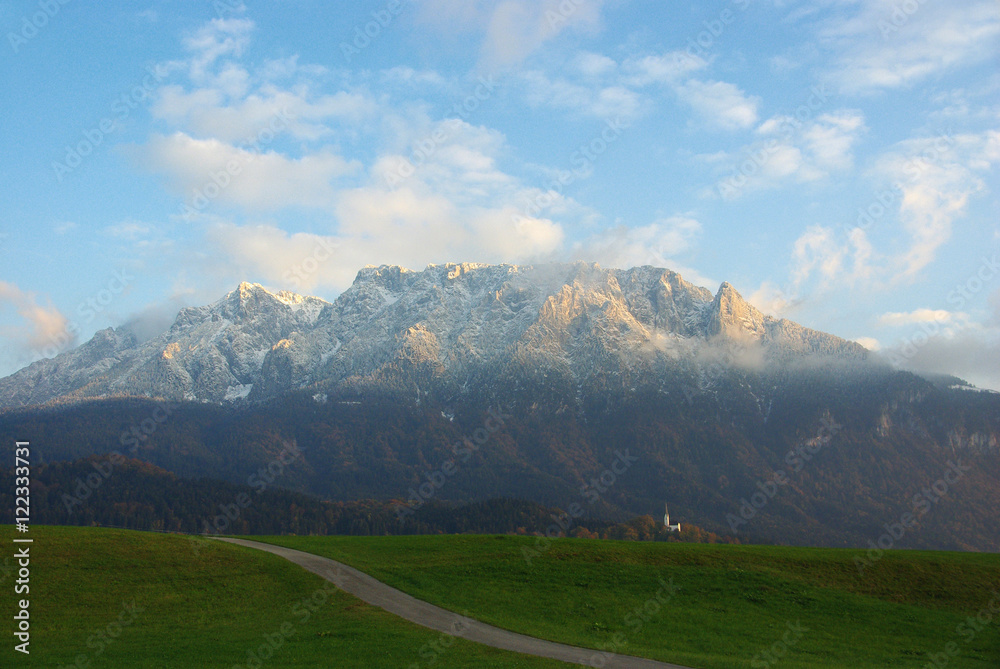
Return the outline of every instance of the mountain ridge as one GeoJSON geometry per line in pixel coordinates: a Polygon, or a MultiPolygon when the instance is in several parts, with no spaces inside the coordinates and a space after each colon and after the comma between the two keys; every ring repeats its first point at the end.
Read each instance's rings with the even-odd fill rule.
{"type": "Polygon", "coordinates": [[[140,396],[219,402],[267,400],[291,391],[313,388],[318,392],[384,385],[420,392],[434,386],[453,393],[475,379],[518,378],[548,369],[580,383],[595,375],[617,374],[652,378],[671,367],[696,366],[699,352],[716,345],[762,347],[773,362],[816,353],[846,360],[865,360],[868,352],[859,344],[761,313],[725,281],[716,293],[690,283],[669,269],[646,266],[621,270],[580,262],[570,264],[529,265],[448,263],[416,271],[394,265],[366,266],[358,271],[354,283],[332,302],[287,291],[272,292],[259,284],[244,282],[212,304],[181,309],[167,331],[142,343],[125,327],[102,329],[89,341],[54,358],[35,362],[0,381],[0,406],[26,406],[87,397],[140,396]]]}

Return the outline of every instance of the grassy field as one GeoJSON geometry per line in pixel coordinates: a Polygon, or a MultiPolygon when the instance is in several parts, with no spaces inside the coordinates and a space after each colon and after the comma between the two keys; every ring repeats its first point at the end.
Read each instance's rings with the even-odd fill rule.
{"type": "Polygon", "coordinates": [[[16,566],[12,527],[0,525],[0,615],[3,629],[0,667],[146,668],[279,667],[283,668],[378,667],[499,667],[552,668],[570,665],[521,656],[458,640],[449,649],[442,646],[439,634],[401,620],[336,590],[332,585],[277,556],[219,542],[200,540],[194,545],[185,537],[94,528],[32,527],[30,594],[15,595],[16,566]],[[30,655],[13,651],[16,600],[30,599],[31,631],[30,655]],[[267,658],[261,665],[253,662],[251,652],[267,658]]]}
{"type": "Polygon", "coordinates": [[[600,649],[604,648],[702,668],[926,667],[936,657],[939,666],[990,669],[1000,668],[1000,613],[989,611],[990,602],[1000,612],[1000,554],[891,551],[860,575],[853,559],[858,550],[597,541],[562,539],[527,563],[521,549],[533,547],[533,539],[506,536],[490,537],[464,535],[403,537],[286,537],[256,538],[341,560],[415,596],[502,627],[548,639],[600,649]]]}
{"type": "MultiPolygon", "coordinates": [[[[270,537],[265,540],[342,560],[421,598],[508,629],[596,649],[592,664],[599,666],[601,648],[702,667],[926,667],[934,655],[941,667],[1000,667],[1000,613],[990,613],[988,604],[1000,610],[1000,555],[892,551],[859,576],[850,550],[557,540],[528,564],[522,551],[534,542],[522,537],[426,536],[420,537],[270,537]]],[[[0,612],[8,628],[0,658],[1,667],[226,667],[556,667],[569,665],[516,655],[441,636],[366,605],[278,556],[218,542],[176,536],[92,528],[33,527],[31,533],[31,655],[14,652],[15,572],[12,527],[0,525],[0,539],[7,548],[0,555],[0,612]]]]}

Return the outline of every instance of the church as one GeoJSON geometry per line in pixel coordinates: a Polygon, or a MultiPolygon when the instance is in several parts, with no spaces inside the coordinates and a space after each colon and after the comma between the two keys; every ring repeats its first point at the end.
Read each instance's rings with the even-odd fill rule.
{"type": "Polygon", "coordinates": [[[664,524],[665,528],[670,532],[681,532],[681,527],[680,523],[675,524],[671,525],[670,520],[669,511],[667,506],[665,503],[664,524]]]}

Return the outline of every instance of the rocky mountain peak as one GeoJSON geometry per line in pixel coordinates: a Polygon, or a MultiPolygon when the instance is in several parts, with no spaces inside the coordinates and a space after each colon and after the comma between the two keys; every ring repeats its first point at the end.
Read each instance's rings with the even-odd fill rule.
{"type": "Polygon", "coordinates": [[[244,398],[265,399],[304,387],[334,392],[338,387],[379,384],[392,388],[441,386],[458,393],[473,381],[517,387],[520,375],[569,375],[577,385],[593,378],[618,378],[628,368],[636,383],[658,384],[664,369],[696,369],[698,349],[719,335],[735,339],[750,338],[777,351],[776,358],[814,353],[863,357],[861,346],[760,313],[727,282],[714,294],[667,269],[646,266],[622,270],[580,262],[569,264],[520,265],[468,263],[433,264],[418,272],[394,265],[362,267],[353,284],[332,303],[287,291],[271,292],[259,284],[244,282],[213,305],[181,309],[169,331],[141,343],[119,330],[105,329],[80,348],[37,363],[0,381],[0,405],[34,404],[65,396],[144,395],[219,402],[244,398]]]}
{"type": "Polygon", "coordinates": [[[739,339],[748,337],[758,339],[766,334],[766,322],[769,318],[747,302],[731,284],[723,281],[710,307],[710,316],[707,332],[709,336],[722,335],[730,338],[739,339]]]}

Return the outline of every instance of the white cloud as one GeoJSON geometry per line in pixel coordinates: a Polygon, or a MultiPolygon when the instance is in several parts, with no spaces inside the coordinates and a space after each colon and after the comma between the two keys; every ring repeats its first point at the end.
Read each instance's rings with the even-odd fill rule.
{"type": "Polygon", "coordinates": [[[954,315],[947,310],[923,308],[908,312],[888,312],[880,315],[877,321],[877,325],[883,327],[897,327],[907,325],[932,322],[941,323],[948,323],[953,321],[954,315]]]}
{"type": "Polygon", "coordinates": [[[614,73],[617,69],[618,65],[616,61],[602,54],[587,52],[582,52],[575,57],[574,66],[583,76],[597,78],[604,77],[614,73]]]}
{"type": "Polygon", "coordinates": [[[589,0],[582,2],[559,0],[500,0],[490,17],[482,50],[484,63],[489,67],[502,67],[519,63],[541,46],[567,29],[580,27],[593,29],[599,26],[603,0],[589,0]]]}
{"type": "Polygon", "coordinates": [[[753,305],[766,314],[779,317],[787,314],[796,304],[795,298],[772,281],[765,281],[746,299],[753,305]]]}
{"type": "Polygon", "coordinates": [[[335,183],[339,178],[356,172],[361,166],[325,150],[296,159],[271,151],[258,152],[233,146],[215,139],[198,140],[178,131],[170,136],[154,135],[145,146],[133,148],[132,153],[151,171],[165,175],[170,185],[190,204],[199,192],[218,192],[212,201],[236,205],[251,210],[272,210],[287,207],[331,207],[336,199],[335,183]],[[208,184],[221,183],[217,190],[208,184]]]}
{"type": "Polygon", "coordinates": [[[526,85],[526,98],[531,106],[543,105],[604,118],[617,117],[631,121],[644,114],[651,105],[650,86],[665,86],[696,112],[697,123],[715,129],[735,130],[752,126],[758,119],[759,98],[747,95],[734,84],[718,81],[704,81],[688,77],[691,73],[707,67],[707,60],[679,51],[664,54],[627,58],[620,64],[607,56],[586,52],[577,53],[567,76],[553,78],[540,70],[529,70],[521,75],[526,85]]]}
{"type": "Polygon", "coordinates": [[[646,100],[642,95],[624,86],[618,85],[597,86],[576,84],[565,79],[552,80],[541,71],[528,71],[522,76],[526,86],[526,96],[528,103],[534,106],[544,105],[586,114],[600,118],[620,118],[624,120],[632,120],[641,114],[646,105],[646,100]]]}
{"type": "Polygon", "coordinates": [[[781,287],[771,281],[765,281],[749,298],[751,302],[767,313],[778,316],[788,315],[806,300],[806,295],[815,292],[821,294],[836,288],[850,288],[870,280],[874,271],[870,263],[875,253],[863,230],[855,230],[850,233],[846,243],[841,240],[836,229],[812,224],[793,242],[789,271],[789,280],[781,287]]]}
{"type": "Polygon", "coordinates": [[[986,186],[980,174],[992,171],[1000,159],[1000,131],[993,130],[975,134],[943,135],[932,138],[918,138],[900,142],[878,159],[875,169],[876,176],[891,182],[900,194],[899,217],[902,228],[911,240],[909,248],[895,257],[893,262],[897,280],[912,280],[935,259],[938,249],[950,239],[954,222],[965,214],[970,197],[984,190],[986,186]]]}
{"type": "Polygon", "coordinates": [[[489,262],[526,261],[550,254],[563,243],[563,232],[559,225],[547,219],[520,218],[515,208],[457,207],[445,198],[428,194],[421,195],[407,188],[388,191],[373,187],[353,190],[344,194],[337,213],[340,229],[329,235],[290,233],[272,226],[240,226],[230,223],[215,224],[208,229],[207,242],[213,262],[226,266],[231,280],[252,277],[278,287],[297,291],[342,290],[349,286],[358,268],[365,265],[386,263],[418,268],[432,262],[476,260],[489,262]]]}
{"type": "Polygon", "coordinates": [[[106,236],[130,241],[134,241],[147,236],[153,231],[153,225],[132,219],[128,219],[119,223],[107,226],[102,231],[106,236]]]}
{"type": "Polygon", "coordinates": [[[973,321],[967,314],[959,312],[944,312],[948,315],[938,320],[930,319],[938,310],[917,310],[915,318],[909,319],[914,326],[908,335],[886,350],[887,357],[903,368],[915,371],[957,375],[981,387],[1000,390],[1000,357],[996,354],[1000,347],[1000,291],[996,291],[988,298],[988,313],[980,321],[973,321]]]}
{"type": "Polygon", "coordinates": [[[397,66],[381,72],[384,81],[396,85],[405,85],[425,89],[430,88],[445,89],[449,84],[448,80],[436,71],[430,70],[419,70],[406,66],[397,66]]]}
{"type": "Polygon", "coordinates": [[[675,257],[691,250],[700,236],[702,228],[698,220],[685,216],[672,216],[654,222],[646,226],[628,227],[621,225],[595,234],[573,244],[568,253],[572,259],[598,263],[607,267],[627,268],[635,266],[649,265],[666,268],[682,273],[687,279],[701,285],[712,284],[711,280],[678,262],[675,257]]]}
{"type": "Polygon", "coordinates": [[[878,339],[870,337],[858,337],[852,340],[863,346],[870,351],[876,352],[881,350],[882,346],[878,339]]]}
{"type": "Polygon", "coordinates": [[[841,273],[844,262],[844,250],[837,238],[837,232],[830,228],[815,225],[810,227],[793,243],[792,256],[791,283],[796,292],[814,275],[819,275],[824,286],[841,273]]]}
{"type": "Polygon", "coordinates": [[[793,117],[778,115],[765,120],[755,130],[758,140],[746,145],[736,152],[723,154],[727,159],[723,162],[718,154],[713,154],[713,163],[725,170],[723,177],[707,195],[735,199],[748,192],[779,187],[789,183],[802,183],[819,181],[853,168],[854,148],[866,128],[863,115],[859,110],[842,109],[819,115],[815,118],[801,121],[793,117]]]}
{"type": "Polygon", "coordinates": [[[750,127],[758,120],[759,98],[746,95],[741,89],[731,83],[716,81],[703,81],[691,79],[675,88],[681,100],[693,108],[699,119],[703,119],[708,124],[726,130],[736,130],[750,127]]]}
{"type": "Polygon", "coordinates": [[[271,125],[276,116],[285,120],[282,130],[295,138],[313,141],[333,135],[335,124],[359,125],[377,111],[377,103],[365,93],[346,90],[317,95],[314,90],[322,85],[327,70],[321,66],[299,63],[298,54],[278,59],[265,59],[261,65],[248,69],[240,60],[249,44],[254,25],[249,19],[232,18],[211,20],[183,41],[189,58],[162,65],[167,71],[187,74],[184,85],[174,82],[164,84],[155,91],[150,109],[153,116],[190,135],[200,138],[212,138],[231,143],[246,144],[271,125]]]}
{"type": "MultiPolygon", "coordinates": [[[[417,119],[418,128],[401,129],[402,135],[415,138],[435,138],[432,149],[419,161],[413,160],[415,154],[383,154],[376,159],[364,184],[337,190],[329,231],[322,235],[290,234],[274,226],[240,226],[224,221],[210,226],[209,241],[212,256],[229,268],[227,276],[236,277],[239,273],[295,290],[329,289],[342,290],[349,285],[360,265],[390,263],[413,267],[445,261],[526,262],[551,256],[564,246],[563,223],[553,219],[557,214],[565,221],[575,221],[586,212],[568,198],[527,186],[498,168],[496,158],[505,151],[505,138],[495,131],[452,119],[425,126],[417,119]],[[295,268],[304,266],[310,253],[321,247],[324,261],[304,278],[295,268]]],[[[420,139],[413,139],[414,146],[424,144],[420,139]]]]}
{"type": "Polygon", "coordinates": [[[249,19],[237,18],[215,18],[184,39],[184,47],[193,54],[188,66],[192,80],[201,83],[211,76],[208,71],[219,58],[230,56],[240,57],[250,42],[250,36],[256,25],[249,19]]]}
{"type": "MultiPolygon", "coordinates": [[[[918,138],[899,142],[877,159],[871,175],[878,181],[890,183],[896,195],[886,206],[898,201],[898,221],[887,215],[878,220],[881,238],[889,237],[893,252],[879,252],[873,244],[867,230],[858,227],[848,231],[845,240],[832,228],[811,226],[793,243],[788,282],[781,288],[766,281],[752,297],[752,301],[771,313],[782,314],[799,304],[807,290],[825,291],[832,286],[884,288],[923,276],[925,268],[933,262],[939,248],[951,238],[954,222],[965,214],[970,197],[986,188],[982,175],[993,171],[1000,160],[1000,131],[987,131],[979,134],[946,135],[933,138],[918,138]]],[[[799,135],[804,146],[812,142],[812,148],[793,157],[804,161],[795,169],[811,169],[821,174],[828,170],[843,169],[849,162],[851,142],[839,136],[838,131],[850,139],[863,126],[857,118],[841,116],[839,122],[829,122],[822,133],[811,126],[799,135]],[[815,148],[818,140],[824,150],[815,148]]],[[[883,315],[878,323],[883,326],[920,323],[920,318],[948,313],[920,310],[909,314],[891,313],[883,315]]],[[[764,162],[754,179],[778,181],[771,162],[764,162]]],[[[757,130],[764,135],[777,131],[782,122],[772,118],[757,130]]],[[[744,188],[759,186],[754,180],[747,178],[744,188]]]]}
{"type": "Polygon", "coordinates": [[[333,134],[329,122],[343,122],[358,123],[376,112],[377,104],[364,94],[343,91],[310,98],[307,87],[299,86],[292,90],[279,89],[271,84],[265,84],[253,93],[226,91],[219,87],[199,88],[188,91],[179,85],[171,84],[160,88],[151,109],[153,115],[200,137],[211,137],[230,142],[245,143],[271,124],[279,116],[289,120],[283,130],[300,139],[314,140],[333,134]]]}
{"type": "Polygon", "coordinates": [[[23,321],[22,325],[2,327],[2,332],[23,354],[33,358],[43,352],[52,353],[51,349],[55,347],[60,350],[72,345],[76,339],[68,330],[69,320],[52,304],[43,305],[39,303],[34,293],[23,291],[17,285],[0,280],[0,305],[8,304],[14,308],[23,321]]]}
{"type": "Polygon", "coordinates": [[[853,6],[856,10],[852,16],[827,19],[818,32],[819,44],[835,53],[835,62],[826,76],[845,93],[862,93],[908,87],[944,71],[984,61],[995,55],[1000,35],[1000,12],[994,0],[963,0],[945,3],[923,2],[902,3],[895,0],[873,0],[868,2],[842,3],[841,7],[853,6]]]}
{"type": "Polygon", "coordinates": [[[884,350],[889,360],[895,361],[903,368],[918,372],[955,375],[982,387],[1000,390],[1000,356],[995,355],[1000,348],[1000,329],[987,327],[976,324],[961,329],[924,336],[924,330],[918,327],[908,338],[884,350]]]}
{"type": "Polygon", "coordinates": [[[343,288],[350,284],[353,273],[365,263],[356,263],[346,254],[340,241],[334,236],[305,233],[290,233],[276,227],[263,225],[241,226],[226,221],[209,226],[206,231],[206,245],[220,265],[224,264],[228,282],[251,279],[263,282],[278,288],[307,292],[319,286],[343,288]]]}
{"type": "Polygon", "coordinates": [[[264,82],[292,79],[299,75],[318,76],[325,75],[329,71],[323,66],[312,64],[299,64],[299,54],[294,54],[285,58],[265,59],[262,66],[256,70],[255,74],[264,82]]]}
{"type": "Polygon", "coordinates": [[[674,85],[684,77],[696,71],[704,69],[708,66],[708,62],[697,56],[692,56],[683,51],[675,51],[660,55],[650,55],[626,59],[622,66],[624,77],[623,81],[629,85],[642,87],[652,84],[674,85]]]}
{"type": "Polygon", "coordinates": [[[594,31],[600,28],[604,0],[425,0],[419,4],[419,21],[453,37],[458,32],[483,34],[480,49],[481,64],[488,70],[517,65],[546,43],[568,30],[594,31]]]}
{"type": "Polygon", "coordinates": [[[821,114],[815,122],[805,127],[801,135],[804,148],[812,157],[815,165],[820,169],[826,171],[846,170],[853,167],[853,148],[860,133],[865,129],[863,114],[854,110],[843,110],[837,113],[821,114]]]}

